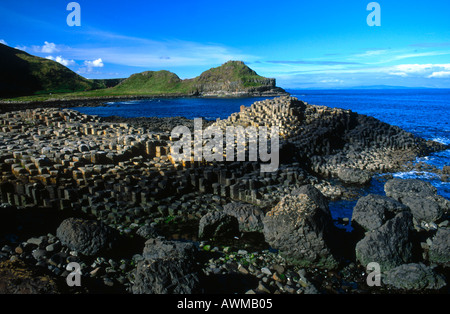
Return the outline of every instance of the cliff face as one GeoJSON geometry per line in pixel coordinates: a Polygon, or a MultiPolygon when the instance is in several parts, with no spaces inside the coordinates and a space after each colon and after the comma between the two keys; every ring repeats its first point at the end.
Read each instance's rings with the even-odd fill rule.
{"type": "Polygon", "coordinates": [[[219,67],[210,69],[204,72],[198,77],[194,79],[194,88],[197,94],[204,96],[259,96],[282,95],[287,94],[284,90],[276,86],[276,81],[272,78],[267,78],[260,76],[241,61],[229,61],[219,67]]]}
{"type": "Polygon", "coordinates": [[[212,68],[204,72],[199,76],[192,79],[186,79],[182,80],[174,73],[167,71],[150,71],[134,74],[112,89],[111,92],[128,93],[147,95],[151,94],[180,95],[211,97],[237,97],[260,96],[271,96],[288,95],[284,90],[276,86],[276,81],[272,78],[266,78],[261,76],[240,61],[229,61],[219,67],[212,68]]]}

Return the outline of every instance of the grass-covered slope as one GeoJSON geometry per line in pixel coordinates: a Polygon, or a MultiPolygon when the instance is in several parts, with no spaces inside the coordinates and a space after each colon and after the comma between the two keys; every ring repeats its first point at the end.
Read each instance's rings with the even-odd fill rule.
{"type": "Polygon", "coordinates": [[[219,67],[212,68],[204,72],[198,77],[195,80],[195,85],[199,88],[204,88],[207,86],[211,86],[213,90],[221,87],[233,91],[239,89],[245,89],[250,87],[267,86],[275,87],[275,80],[266,78],[259,75],[253,70],[248,67],[243,61],[229,61],[219,67]]]}
{"type": "Polygon", "coordinates": [[[77,91],[85,91],[93,88],[93,82],[79,75],[57,62],[43,58],[33,56],[23,51],[0,44],[0,97],[12,97],[25,95],[57,93],[65,93],[77,91]]]}
{"type": "Polygon", "coordinates": [[[275,79],[266,78],[259,75],[241,61],[229,61],[218,67],[209,69],[196,78],[181,80],[175,73],[163,70],[159,71],[148,71],[131,75],[128,79],[104,80],[86,80],[58,63],[46,59],[34,57],[20,51],[7,47],[15,52],[14,62],[10,66],[8,72],[13,72],[13,68],[18,68],[22,74],[12,80],[4,78],[1,83],[4,91],[10,91],[17,86],[25,86],[28,90],[23,90],[21,95],[34,95],[16,98],[15,101],[45,101],[58,99],[99,98],[159,96],[261,96],[269,93],[278,94],[286,93],[284,90],[275,86],[275,79]],[[63,93],[56,95],[48,95],[57,92],[63,93]],[[26,77],[25,84],[19,84],[24,81],[26,77]]]}
{"type": "Polygon", "coordinates": [[[129,78],[108,91],[111,94],[176,94],[190,95],[223,94],[254,92],[259,88],[263,88],[267,90],[275,88],[275,79],[271,79],[260,76],[241,61],[229,61],[218,67],[210,69],[204,72],[199,76],[192,79],[181,80],[176,74],[166,71],[149,71],[133,75],[129,78]]]}

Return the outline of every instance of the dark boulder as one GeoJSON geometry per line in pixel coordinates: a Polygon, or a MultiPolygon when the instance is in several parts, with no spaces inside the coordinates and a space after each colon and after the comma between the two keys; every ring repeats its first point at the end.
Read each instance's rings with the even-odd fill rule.
{"type": "Polygon", "coordinates": [[[440,219],[444,214],[450,210],[450,202],[443,197],[437,194],[437,189],[429,183],[418,179],[392,179],[387,181],[384,187],[387,196],[391,197],[409,207],[414,218],[419,222],[423,222],[427,223],[434,222],[440,219]]]}
{"type": "Polygon", "coordinates": [[[62,243],[70,249],[81,253],[88,256],[96,255],[112,249],[117,242],[118,238],[116,231],[110,227],[99,221],[95,220],[87,220],[79,218],[68,218],[60,224],[56,231],[56,235],[62,243]]]}
{"type": "Polygon", "coordinates": [[[370,194],[360,198],[354,208],[352,216],[352,225],[357,228],[360,227],[365,231],[371,231],[380,227],[388,220],[394,217],[397,213],[408,209],[408,207],[393,199],[385,196],[374,194],[370,194]]]}
{"type": "Polygon", "coordinates": [[[438,264],[442,264],[446,266],[450,266],[450,228],[439,227],[435,235],[432,239],[432,243],[429,249],[428,255],[430,261],[438,264]]]}
{"type": "Polygon", "coordinates": [[[433,196],[437,194],[437,189],[429,183],[421,180],[415,179],[401,179],[396,178],[388,180],[385,184],[384,188],[386,195],[398,201],[402,202],[403,198],[408,197],[422,197],[433,196]]]}
{"type": "Polygon", "coordinates": [[[407,210],[399,213],[393,218],[389,220],[379,228],[367,233],[363,239],[356,244],[356,257],[364,267],[373,261],[379,263],[381,270],[386,271],[405,263],[409,263],[413,255],[413,245],[411,240],[412,216],[407,210]]]}
{"type": "Polygon", "coordinates": [[[262,232],[264,226],[263,223],[264,213],[262,209],[255,205],[246,203],[238,202],[233,202],[227,204],[223,206],[223,210],[225,214],[236,217],[239,223],[239,230],[242,232],[262,232]]]}
{"type": "Polygon", "coordinates": [[[188,263],[192,263],[196,256],[197,250],[192,242],[172,241],[164,239],[160,237],[147,240],[145,243],[142,255],[146,259],[154,259],[172,257],[170,258],[184,259],[188,263]]]}
{"type": "Polygon", "coordinates": [[[365,185],[369,183],[371,181],[372,175],[370,172],[356,168],[341,168],[337,171],[337,175],[340,180],[344,183],[348,184],[365,185]]]}
{"type": "Polygon", "coordinates": [[[290,263],[304,267],[310,266],[329,269],[337,267],[337,262],[332,253],[332,249],[331,240],[334,229],[331,216],[323,195],[313,187],[303,187],[292,195],[287,195],[270,211],[266,215],[264,219],[264,229],[263,231],[266,242],[279,251],[290,263]]]}
{"type": "Polygon", "coordinates": [[[200,239],[228,239],[233,237],[239,235],[239,223],[236,217],[228,214],[223,211],[214,211],[206,214],[200,219],[199,226],[199,232],[198,234],[200,239]]]}
{"type": "Polygon", "coordinates": [[[135,272],[135,279],[131,290],[135,294],[191,294],[200,292],[200,279],[196,256],[197,250],[192,242],[170,241],[159,238],[147,240],[143,250],[143,260],[138,263],[135,272]]]}
{"type": "Polygon", "coordinates": [[[184,260],[168,257],[166,258],[161,258],[148,260],[144,260],[138,263],[135,274],[135,281],[132,290],[133,294],[188,294],[197,293],[198,290],[199,278],[197,273],[190,270],[186,265],[184,260]]]}
{"type": "Polygon", "coordinates": [[[425,265],[421,263],[411,263],[409,264],[405,264],[398,266],[383,274],[382,279],[383,283],[394,287],[400,289],[415,291],[432,290],[438,290],[446,286],[446,282],[445,277],[435,272],[434,268],[425,265]]]}

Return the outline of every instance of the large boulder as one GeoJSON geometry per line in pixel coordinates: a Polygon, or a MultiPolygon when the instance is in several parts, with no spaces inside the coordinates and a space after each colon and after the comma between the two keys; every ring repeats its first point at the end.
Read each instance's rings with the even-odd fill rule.
{"type": "Polygon", "coordinates": [[[370,194],[360,198],[353,209],[352,220],[352,224],[355,228],[360,227],[365,231],[371,231],[380,227],[388,220],[394,217],[397,213],[408,209],[408,207],[393,199],[385,196],[374,194],[370,194]]]}
{"type": "Polygon", "coordinates": [[[383,283],[396,288],[401,289],[414,291],[433,290],[438,290],[446,286],[446,282],[445,277],[435,272],[434,268],[425,265],[421,263],[411,263],[398,266],[383,274],[382,279],[383,283]]]}
{"type": "Polygon", "coordinates": [[[386,271],[405,263],[411,262],[412,254],[412,250],[413,246],[411,241],[410,232],[412,228],[412,215],[407,210],[399,213],[393,218],[389,220],[379,228],[367,233],[363,239],[356,244],[356,258],[365,266],[372,262],[378,262],[382,271],[386,271]]]}
{"type": "Polygon", "coordinates": [[[439,227],[435,235],[432,239],[431,245],[429,249],[428,256],[430,261],[438,264],[442,264],[446,266],[450,266],[450,228],[439,227]]]}
{"type": "Polygon", "coordinates": [[[434,222],[440,220],[443,216],[450,208],[450,202],[441,196],[437,195],[422,197],[411,196],[407,196],[402,198],[402,202],[409,207],[415,219],[419,222],[423,222],[427,223],[434,222]]]}
{"type": "Polygon", "coordinates": [[[118,238],[117,233],[114,229],[97,220],[88,220],[80,218],[68,218],[63,221],[56,230],[56,235],[63,244],[72,250],[73,250],[88,256],[96,255],[112,249],[117,242],[118,238]]]}
{"type": "Polygon", "coordinates": [[[144,259],[138,263],[135,272],[135,279],[131,290],[135,294],[190,294],[200,292],[199,284],[200,280],[196,257],[197,250],[195,246],[192,242],[171,241],[160,238],[146,240],[142,255],[144,259]]]}
{"type": "Polygon", "coordinates": [[[386,195],[398,201],[402,202],[402,199],[407,196],[414,197],[424,197],[436,195],[437,189],[429,183],[421,180],[415,179],[403,179],[396,178],[388,180],[385,184],[384,188],[386,195]]]}
{"type": "Polygon", "coordinates": [[[344,183],[348,184],[365,185],[369,183],[371,181],[372,175],[370,172],[356,168],[347,168],[346,167],[338,169],[337,174],[338,178],[344,183]]]}
{"type": "Polygon", "coordinates": [[[423,222],[427,223],[434,222],[440,219],[444,214],[450,210],[450,202],[443,197],[437,194],[437,189],[429,183],[418,179],[407,179],[403,180],[398,178],[387,181],[384,187],[387,196],[391,197],[409,207],[413,216],[418,223],[423,222]]]}
{"type": "Polygon", "coordinates": [[[132,290],[133,294],[190,294],[197,293],[199,284],[199,278],[197,273],[192,271],[185,263],[184,260],[169,257],[165,258],[162,258],[140,261],[136,268],[134,286],[133,284],[132,290]]]}
{"type": "Polygon", "coordinates": [[[279,251],[290,263],[304,267],[312,266],[322,268],[333,268],[337,266],[337,262],[331,253],[332,249],[331,240],[334,228],[329,210],[324,197],[318,190],[311,186],[303,187],[294,193],[286,196],[270,211],[266,215],[264,219],[264,234],[266,242],[279,251]]]}
{"type": "Polygon", "coordinates": [[[239,228],[241,232],[262,232],[264,227],[263,223],[264,213],[262,209],[255,205],[246,203],[238,202],[233,202],[227,204],[223,206],[223,210],[225,214],[236,217],[239,223],[239,228]]]}
{"type": "Polygon", "coordinates": [[[228,214],[223,211],[214,211],[206,214],[200,219],[199,226],[199,232],[198,234],[200,239],[227,239],[239,235],[239,223],[236,217],[228,214]]]}
{"type": "Polygon", "coordinates": [[[192,242],[187,242],[171,240],[166,240],[163,238],[160,237],[149,239],[145,242],[142,255],[144,259],[148,259],[148,260],[168,257],[180,259],[184,259],[188,263],[192,263],[196,257],[197,250],[195,246],[192,242]]]}

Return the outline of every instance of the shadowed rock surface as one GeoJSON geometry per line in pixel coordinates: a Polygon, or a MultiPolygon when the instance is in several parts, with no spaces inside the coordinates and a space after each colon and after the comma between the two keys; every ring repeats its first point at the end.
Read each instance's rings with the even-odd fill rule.
{"type": "Polygon", "coordinates": [[[71,249],[79,252],[85,255],[95,255],[112,249],[116,241],[117,243],[117,236],[116,231],[103,223],[99,221],[91,221],[79,218],[68,218],[62,222],[56,231],[56,235],[64,245],[68,246],[71,249]]]}
{"type": "Polygon", "coordinates": [[[389,220],[382,226],[366,234],[364,238],[356,244],[356,256],[363,266],[376,261],[380,266],[382,271],[386,271],[405,263],[410,262],[412,257],[412,245],[410,235],[412,227],[412,215],[408,212],[399,212],[394,218],[389,220]]]}
{"type": "Polygon", "coordinates": [[[361,227],[366,231],[371,231],[380,227],[388,220],[394,217],[398,212],[408,210],[408,207],[393,199],[382,195],[370,194],[359,199],[353,210],[352,219],[352,225],[361,227]]]}
{"type": "Polygon", "coordinates": [[[420,263],[412,263],[408,264],[404,264],[394,268],[382,275],[382,279],[383,283],[390,285],[398,289],[404,289],[410,291],[421,291],[429,289],[438,290],[446,286],[445,277],[435,272],[433,268],[420,263]]]}
{"type": "Polygon", "coordinates": [[[326,268],[332,268],[336,267],[337,263],[331,253],[329,245],[330,237],[333,231],[333,226],[328,207],[321,206],[321,199],[318,193],[308,193],[311,189],[306,189],[293,195],[287,195],[270,211],[266,215],[264,219],[264,235],[267,242],[274,248],[279,249],[282,254],[292,263],[305,267],[310,266],[326,268]]]}

